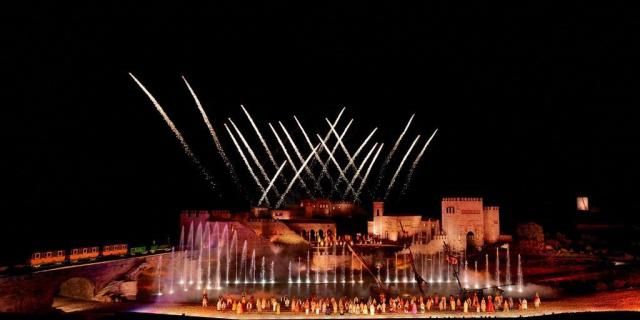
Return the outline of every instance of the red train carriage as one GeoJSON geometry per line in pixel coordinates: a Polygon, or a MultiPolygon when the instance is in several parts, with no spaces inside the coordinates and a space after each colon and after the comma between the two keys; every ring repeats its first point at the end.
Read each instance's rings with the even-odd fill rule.
{"type": "Polygon", "coordinates": [[[82,260],[95,260],[99,255],[99,247],[85,247],[81,248],[75,248],[70,250],[69,259],[69,261],[73,263],[82,260]]]}
{"type": "Polygon", "coordinates": [[[51,251],[37,252],[33,253],[31,257],[29,262],[32,267],[36,268],[40,267],[44,265],[59,264],[63,264],[66,258],[64,250],[54,250],[56,251],[51,251]]]}
{"type": "Polygon", "coordinates": [[[126,244],[114,244],[112,245],[107,245],[103,246],[102,252],[102,256],[104,257],[117,256],[121,256],[121,257],[126,255],[128,251],[128,245],[126,244]]]}

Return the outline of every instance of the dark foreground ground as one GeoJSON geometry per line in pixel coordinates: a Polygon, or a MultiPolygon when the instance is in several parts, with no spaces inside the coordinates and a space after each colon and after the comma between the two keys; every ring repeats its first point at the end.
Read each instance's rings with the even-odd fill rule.
{"type": "MultiPolygon", "coordinates": [[[[102,314],[98,315],[78,314],[37,315],[24,315],[0,314],[0,320],[8,319],[27,320],[45,320],[85,320],[94,319],[99,320],[163,320],[186,319],[206,319],[204,317],[148,314],[134,313],[116,313],[112,314],[102,314]]],[[[611,311],[603,312],[584,312],[572,313],[552,314],[537,316],[526,316],[527,319],[562,320],[600,320],[621,319],[623,320],[640,319],[640,312],[623,311],[619,312],[611,311]]],[[[361,316],[360,318],[354,317],[343,317],[350,319],[395,319],[382,316],[361,316]]],[[[484,314],[481,318],[509,318],[501,314],[488,316],[484,314]]],[[[467,319],[476,317],[464,316],[448,316],[447,319],[467,319]]],[[[255,316],[251,317],[243,317],[243,319],[264,319],[255,316]]],[[[520,318],[521,316],[513,314],[511,318],[520,318]]],[[[416,317],[407,316],[402,318],[408,319],[412,319],[416,317]]],[[[287,319],[287,317],[279,317],[282,319],[287,319]]],[[[324,318],[319,316],[317,318],[324,318]]],[[[426,318],[433,318],[428,316],[426,318]]]]}
{"type": "Polygon", "coordinates": [[[122,319],[126,320],[175,319],[201,319],[206,318],[229,319],[345,319],[399,319],[434,318],[460,319],[505,318],[554,319],[640,319],[640,289],[626,289],[628,290],[606,291],[592,294],[548,300],[543,299],[542,306],[538,309],[531,309],[524,311],[517,310],[508,312],[484,313],[467,313],[447,311],[446,312],[432,311],[425,314],[392,314],[328,316],[324,315],[306,315],[302,313],[296,313],[284,312],[278,315],[272,312],[235,314],[231,312],[217,312],[214,307],[203,308],[196,304],[170,303],[140,304],[128,303],[107,304],[89,301],[83,301],[60,298],[54,303],[55,311],[49,314],[35,315],[22,315],[0,314],[0,320],[7,319],[22,319],[99,320],[109,320],[122,319]]]}

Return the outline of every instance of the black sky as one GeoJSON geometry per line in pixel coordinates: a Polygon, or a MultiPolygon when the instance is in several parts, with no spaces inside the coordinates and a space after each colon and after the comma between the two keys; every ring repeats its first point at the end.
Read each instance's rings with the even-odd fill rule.
{"type": "Polygon", "coordinates": [[[119,240],[133,242],[175,235],[178,211],[184,208],[246,207],[247,203],[228,185],[228,178],[179,75],[188,76],[218,128],[226,117],[243,120],[239,104],[245,104],[257,119],[290,121],[294,113],[315,130],[324,130],[324,116],[334,117],[343,105],[348,107],[346,116],[355,118],[353,133],[361,137],[378,125],[387,145],[393,141],[411,114],[417,113],[412,134],[427,134],[437,127],[441,130],[419,169],[408,195],[391,197],[390,210],[419,212],[427,216],[438,216],[441,195],[478,195],[503,208],[504,225],[532,219],[548,224],[571,217],[575,194],[584,193],[613,218],[634,217],[637,212],[638,138],[637,122],[639,54],[638,13],[625,7],[587,7],[583,2],[558,6],[475,6],[461,8],[437,4],[396,7],[391,2],[382,7],[364,5],[300,7],[277,4],[250,5],[212,3],[198,6],[124,4],[114,3],[81,7],[37,6],[4,12],[2,61],[5,75],[3,117],[5,159],[2,242],[11,257],[19,257],[28,249],[119,240]],[[137,75],[160,101],[220,183],[220,192],[212,194],[145,96],[128,77],[128,71],[137,75]]]}

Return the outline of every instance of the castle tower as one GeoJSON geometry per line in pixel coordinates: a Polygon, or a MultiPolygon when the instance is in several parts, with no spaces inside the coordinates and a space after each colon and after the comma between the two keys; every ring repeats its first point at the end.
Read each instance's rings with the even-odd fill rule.
{"type": "Polygon", "coordinates": [[[442,230],[446,235],[449,242],[452,247],[457,250],[463,250],[469,244],[475,246],[479,246],[483,245],[484,234],[485,230],[484,226],[483,203],[482,198],[466,197],[446,197],[442,199],[442,230]]]}
{"type": "Polygon", "coordinates": [[[384,216],[384,202],[382,201],[374,201],[373,204],[373,216],[376,217],[380,216],[384,216]]]}
{"type": "Polygon", "coordinates": [[[489,244],[497,243],[500,233],[500,232],[499,206],[489,206],[483,208],[483,214],[485,230],[484,237],[484,241],[489,244]]]}

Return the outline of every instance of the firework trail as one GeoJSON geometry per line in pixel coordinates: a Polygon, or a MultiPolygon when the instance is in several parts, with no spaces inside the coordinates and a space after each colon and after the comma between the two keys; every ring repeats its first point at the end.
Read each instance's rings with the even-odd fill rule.
{"type": "MultiPolygon", "coordinates": [[[[326,149],[329,156],[323,164],[323,167],[327,168],[326,167],[328,163],[331,159],[333,154],[337,149],[338,145],[337,141],[333,148],[334,149],[329,150],[329,149],[326,145],[327,139],[324,140],[322,140],[322,145],[324,149],[326,149]]],[[[339,138],[338,136],[338,141],[341,141],[344,136],[350,127],[353,121],[353,119],[351,119],[341,134],[339,138]]],[[[318,178],[317,184],[317,188],[323,176],[323,174],[326,174],[330,179],[331,177],[328,171],[323,171],[318,178]]],[[[332,192],[337,190],[337,183],[332,183],[333,189],[332,187],[332,192]]],[[[338,165],[338,169],[341,170],[341,169],[338,165]]],[[[344,180],[348,182],[348,179],[344,180]]]]}
{"type": "Polygon", "coordinates": [[[291,188],[300,174],[307,165],[307,164],[312,157],[314,153],[315,153],[319,146],[319,143],[312,151],[306,159],[302,165],[297,171],[294,177],[289,184],[281,196],[279,200],[276,205],[276,208],[280,207],[284,198],[291,188]]]}
{"type": "MultiPolygon", "coordinates": [[[[311,149],[313,149],[313,145],[310,139],[302,125],[295,115],[294,114],[294,119],[302,132],[308,145],[311,149]]],[[[326,173],[327,169],[318,153],[314,153],[315,158],[317,162],[324,166],[323,167],[322,171],[326,173]]],[[[341,112],[335,122],[334,124],[335,126],[338,122],[342,113],[343,112],[341,112]]],[[[328,138],[328,134],[326,139],[325,137],[325,143],[328,138]]]]}
{"type": "Polygon", "coordinates": [[[216,147],[219,155],[221,156],[225,165],[228,169],[233,181],[238,189],[241,190],[242,188],[239,179],[231,162],[228,158],[224,149],[206,113],[203,108],[199,99],[187,80],[183,75],[182,78],[185,83],[195,102],[198,109],[201,114],[204,121],[208,129],[216,147]]]}
{"type": "MultiPolygon", "coordinates": [[[[361,163],[350,182],[353,185],[355,182],[365,164],[369,158],[378,146],[378,143],[375,143],[373,146],[362,161],[361,163]]],[[[348,194],[350,190],[346,189],[343,195],[343,199],[345,199],[348,194]]]]}
{"type": "Polygon", "coordinates": [[[379,147],[374,157],[370,163],[357,191],[355,194],[354,198],[354,202],[357,202],[360,194],[362,190],[368,176],[370,172],[384,145],[384,143],[382,143],[379,147]]]}
{"type": "MultiPolygon", "coordinates": [[[[253,178],[261,192],[264,194],[265,190],[263,186],[250,165],[245,155],[237,141],[232,132],[229,128],[225,122],[224,126],[229,134],[232,140],[245,164],[250,174],[253,178]]],[[[266,205],[270,205],[268,199],[268,198],[264,200],[268,204],[266,205]]]]}
{"type": "Polygon", "coordinates": [[[401,192],[403,194],[406,192],[410,183],[415,170],[421,158],[425,152],[431,141],[437,133],[438,129],[436,129],[427,141],[414,161],[409,172],[405,183],[401,192]]]}
{"type": "Polygon", "coordinates": [[[284,167],[287,162],[285,160],[279,168],[262,195],[259,201],[258,202],[258,207],[261,204],[267,195],[270,188],[271,188],[278,177],[278,176],[284,167]]]}
{"type": "Polygon", "coordinates": [[[269,158],[275,169],[279,168],[278,167],[276,162],[266,142],[254,121],[246,109],[243,105],[240,105],[255,131],[267,154],[269,158]]]}
{"type": "MultiPolygon", "coordinates": [[[[290,165],[294,171],[294,173],[297,169],[295,164],[289,154],[285,146],[277,132],[269,122],[268,125],[272,131],[277,140],[285,155],[290,165]]],[[[305,191],[309,196],[313,197],[310,191],[305,183],[301,177],[298,177],[301,186],[305,189],[305,191]]]]}
{"type": "MultiPolygon", "coordinates": [[[[249,153],[249,154],[258,168],[263,177],[267,183],[270,181],[269,177],[258,159],[250,146],[242,134],[239,129],[232,120],[231,118],[228,118],[229,121],[234,128],[234,129],[245,147],[249,153]]],[[[273,188],[275,195],[279,197],[280,194],[276,187],[273,188]]]]}
{"type": "Polygon", "coordinates": [[[384,199],[386,200],[389,195],[398,175],[402,168],[404,163],[415,146],[420,137],[420,135],[418,135],[414,140],[411,145],[410,147],[402,159],[392,178],[390,183],[385,194],[385,195],[384,199]]]}
{"type": "MultiPolygon", "coordinates": [[[[297,146],[290,135],[288,131],[282,123],[283,122],[279,121],[278,122],[281,128],[291,145],[295,153],[298,157],[301,162],[305,161],[304,160],[297,146]]],[[[304,167],[307,174],[311,179],[314,183],[317,182],[316,178],[308,167],[304,167]]]]}
{"type": "Polygon", "coordinates": [[[204,177],[207,182],[212,190],[215,190],[215,184],[212,177],[193,152],[182,135],[173,122],[166,113],[162,107],[155,98],[137,78],[131,73],[129,73],[130,76],[147,96],[152,103],[156,109],[161,115],[166,124],[169,126],[174,135],[178,140],[182,146],[185,153],[191,160],[196,166],[204,177]]]}
{"type": "MultiPolygon", "coordinates": [[[[343,170],[346,172],[350,166],[353,166],[356,170],[355,164],[355,160],[359,154],[368,142],[373,135],[377,130],[377,128],[374,128],[374,129],[361,144],[356,151],[353,156],[353,158],[347,165],[343,170]]],[[[359,172],[358,175],[356,176],[359,176],[359,172]]]]}
{"type": "Polygon", "coordinates": [[[385,170],[391,160],[392,157],[396,151],[405,134],[410,126],[411,123],[415,115],[416,114],[412,114],[407,124],[402,132],[396,141],[393,147],[385,160],[382,165],[379,173],[378,178],[375,189],[373,190],[377,191],[384,177],[385,170]]]}
{"type": "MultiPolygon", "coordinates": [[[[329,174],[326,162],[319,159],[318,161],[322,166],[322,170],[318,178],[318,182],[316,185],[316,190],[321,190],[320,181],[323,176],[327,176],[329,179],[332,185],[334,184],[333,177],[329,174]]],[[[338,123],[342,115],[346,108],[343,107],[340,112],[333,124],[334,128],[338,123]]],[[[328,131],[325,136],[323,140],[326,144],[331,136],[331,131],[328,131]]],[[[322,146],[321,145],[319,149],[317,152],[318,158],[320,153],[324,150],[322,146]]],[[[309,140],[308,143],[312,146],[311,142],[309,140]]]]}
{"type": "MultiPolygon", "coordinates": [[[[329,157],[332,161],[338,170],[341,179],[344,179],[347,184],[347,187],[353,191],[351,192],[355,192],[347,177],[345,175],[340,166],[337,162],[333,155],[334,150],[329,153],[329,157]]],[[[322,139],[317,133],[316,135],[317,137],[325,148],[325,149],[329,149],[328,148],[325,143],[322,139]]],[[[334,191],[337,191],[335,190],[337,186],[338,185],[334,185],[334,191]]]]}

